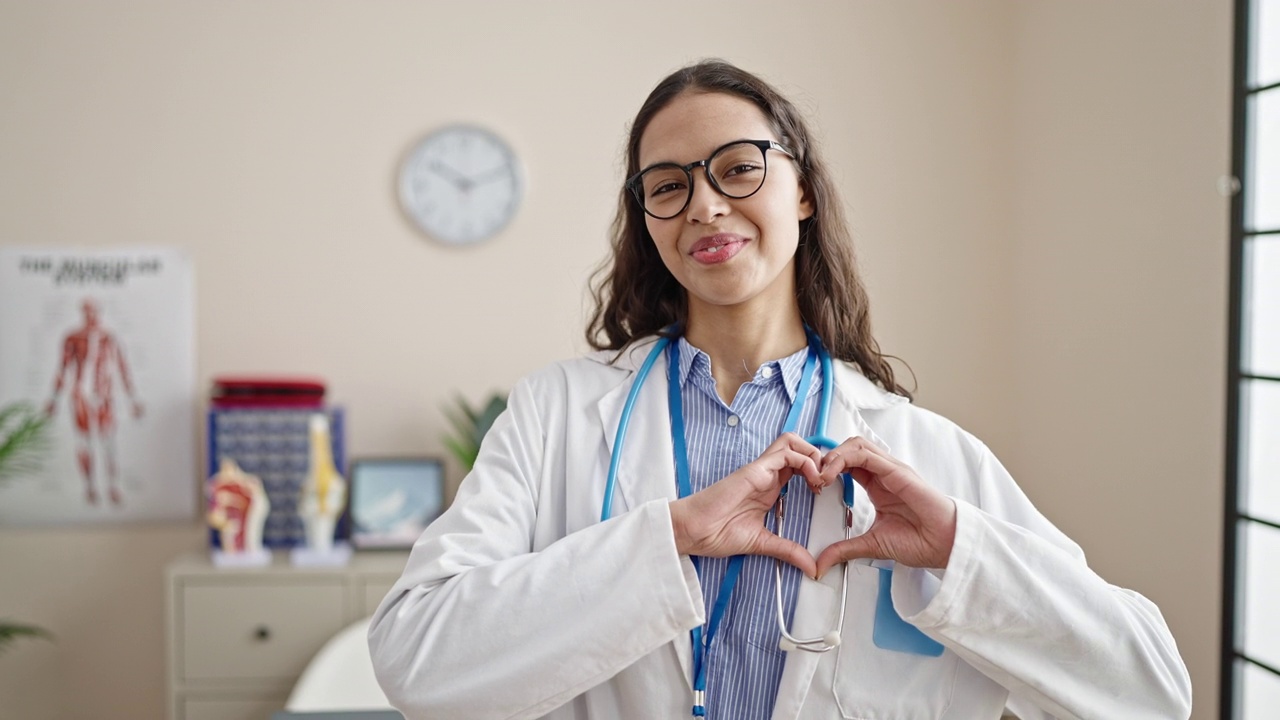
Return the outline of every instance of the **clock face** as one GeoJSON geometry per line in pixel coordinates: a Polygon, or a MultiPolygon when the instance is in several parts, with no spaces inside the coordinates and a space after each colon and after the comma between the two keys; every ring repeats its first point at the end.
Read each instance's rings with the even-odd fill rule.
{"type": "Polygon", "coordinates": [[[401,168],[399,186],[400,200],[405,212],[420,228],[433,238],[451,244],[464,245],[479,242],[492,237],[508,224],[517,211],[521,199],[522,185],[518,161],[508,145],[493,133],[472,125],[457,125],[441,129],[424,138],[410,153],[401,168]]]}

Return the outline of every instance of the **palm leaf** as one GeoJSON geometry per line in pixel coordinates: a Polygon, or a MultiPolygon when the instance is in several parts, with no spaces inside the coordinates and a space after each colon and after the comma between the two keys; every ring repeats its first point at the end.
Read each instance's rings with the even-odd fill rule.
{"type": "Polygon", "coordinates": [[[7,621],[0,621],[0,653],[16,640],[23,637],[53,640],[53,635],[45,629],[36,626],[12,623],[7,621]]]}
{"type": "MultiPolygon", "coordinates": [[[[0,484],[13,478],[35,472],[40,468],[49,444],[50,418],[27,403],[16,403],[0,408],[0,484]]],[[[52,639],[52,634],[37,626],[0,621],[0,653],[20,637],[52,639]]]]}
{"type": "Polygon", "coordinates": [[[464,443],[455,438],[450,437],[446,437],[443,442],[464,467],[468,469],[472,468],[478,453],[478,448],[468,443],[464,443]]]}
{"type": "Polygon", "coordinates": [[[16,403],[0,409],[0,482],[19,476],[33,473],[39,470],[49,446],[50,419],[28,403],[16,403]]]}
{"type": "Polygon", "coordinates": [[[507,401],[505,397],[494,395],[490,399],[488,404],[476,419],[475,428],[475,437],[477,446],[490,429],[496,420],[506,409],[507,405],[507,401]]]}
{"type": "Polygon", "coordinates": [[[476,416],[463,397],[457,395],[452,406],[445,406],[444,412],[452,427],[456,438],[472,438],[476,420],[476,416]]]}
{"type": "Polygon", "coordinates": [[[496,394],[490,397],[483,410],[478,412],[460,395],[455,397],[453,404],[444,407],[443,411],[453,431],[442,439],[444,444],[468,473],[474,465],[482,439],[499,415],[506,409],[507,401],[504,395],[496,394]]]}

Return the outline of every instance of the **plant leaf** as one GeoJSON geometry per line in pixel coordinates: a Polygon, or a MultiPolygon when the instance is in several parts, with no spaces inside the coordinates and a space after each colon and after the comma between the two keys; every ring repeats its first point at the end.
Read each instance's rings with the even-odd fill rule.
{"type": "Polygon", "coordinates": [[[476,444],[478,446],[483,438],[488,432],[496,420],[507,407],[507,399],[503,396],[495,394],[490,399],[486,407],[477,420],[475,430],[476,444]]]}
{"type": "Polygon", "coordinates": [[[462,395],[456,395],[452,403],[444,406],[443,411],[452,428],[452,432],[443,436],[442,441],[468,472],[472,469],[482,440],[496,419],[506,408],[507,400],[505,395],[493,394],[482,411],[476,412],[462,395]]]}
{"type": "Polygon", "coordinates": [[[455,435],[464,438],[470,438],[472,434],[472,430],[474,426],[474,421],[470,419],[466,413],[461,412],[458,408],[445,406],[444,413],[452,426],[455,435]]]}
{"type": "Polygon", "coordinates": [[[452,452],[468,473],[474,465],[475,460],[478,454],[478,448],[467,445],[457,440],[456,438],[446,437],[444,443],[448,449],[452,452]]]}
{"type": "Polygon", "coordinates": [[[4,651],[12,642],[21,637],[38,638],[52,641],[54,637],[50,632],[37,626],[13,623],[6,621],[0,621],[0,652],[4,651]]]}
{"type": "Polygon", "coordinates": [[[473,424],[477,418],[476,412],[471,407],[469,402],[460,394],[455,397],[455,404],[465,415],[468,421],[473,424]]]}
{"type": "Polygon", "coordinates": [[[5,427],[11,420],[15,418],[26,409],[25,403],[13,403],[13,404],[0,408],[0,433],[5,433],[5,427]]]}
{"type": "Polygon", "coordinates": [[[48,448],[51,419],[27,403],[17,403],[0,410],[0,430],[12,423],[12,428],[0,434],[0,482],[37,471],[40,467],[48,448]]]}

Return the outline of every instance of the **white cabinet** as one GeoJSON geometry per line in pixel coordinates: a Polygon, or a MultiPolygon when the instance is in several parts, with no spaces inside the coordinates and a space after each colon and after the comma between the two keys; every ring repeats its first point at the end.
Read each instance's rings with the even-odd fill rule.
{"type": "Polygon", "coordinates": [[[401,573],[408,553],[357,553],[348,566],[340,568],[296,568],[289,565],[286,556],[279,553],[271,566],[260,568],[215,568],[204,554],[184,557],[168,565],[166,577],[168,691],[170,720],[267,720],[273,711],[282,709],[293,684],[311,659],[329,638],[351,623],[370,615],[401,573]]]}

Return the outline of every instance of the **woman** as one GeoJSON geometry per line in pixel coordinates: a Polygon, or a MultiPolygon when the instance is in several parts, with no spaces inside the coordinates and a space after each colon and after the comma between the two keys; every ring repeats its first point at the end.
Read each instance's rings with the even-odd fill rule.
{"type": "Polygon", "coordinates": [[[374,616],[369,640],[381,684],[406,717],[720,718],[998,718],[1006,705],[1025,718],[1177,718],[1189,715],[1189,677],[1157,607],[1135,593],[1109,585],[1086,567],[1081,550],[1036,511],[986,446],[947,420],[911,405],[870,334],[866,296],[857,278],[839,200],[799,113],[763,81],[724,62],[704,62],[675,72],[656,87],[633,122],[611,258],[595,286],[596,308],[587,336],[599,353],[547,368],[519,382],[450,509],[418,540],[403,575],[374,616]]]}

